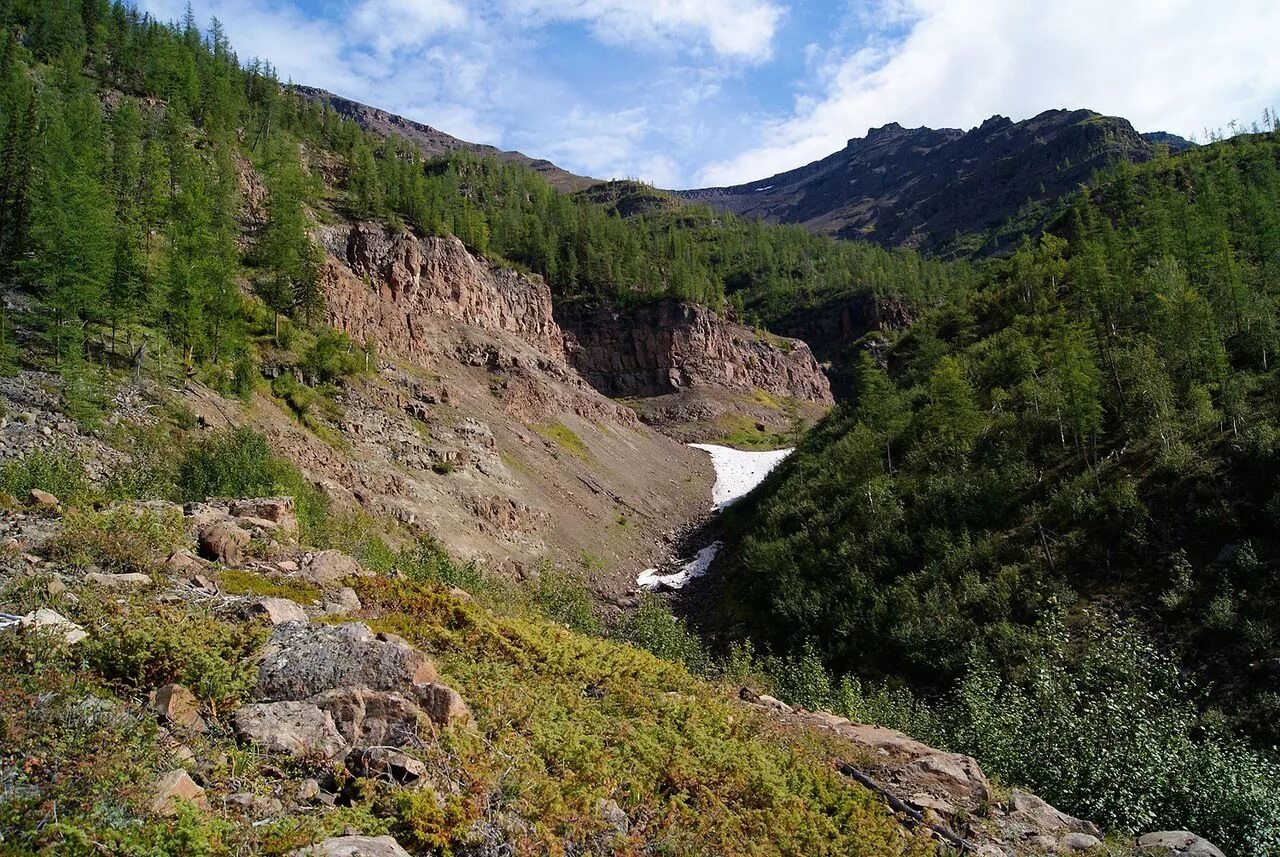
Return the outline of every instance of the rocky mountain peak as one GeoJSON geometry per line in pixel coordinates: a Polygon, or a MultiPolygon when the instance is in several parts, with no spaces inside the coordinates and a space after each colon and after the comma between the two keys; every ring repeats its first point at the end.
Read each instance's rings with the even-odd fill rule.
{"type": "Polygon", "coordinates": [[[1053,109],[1019,122],[997,113],[969,132],[956,129],[906,128],[895,122],[870,129],[865,137],[851,139],[843,150],[806,166],[744,185],[679,192],[682,197],[771,223],[797,223],[817,232],[889,245],[952,253],[996,253],[1017,235],[1036,229],[1044,219],[1044,205],[1062,198],[1106,166],[1124,160],[1137,163],[1155,158],[1157,142],[1179,152],[1178,139],[1144,138],[1127,120],[1084,109],[1053,109]]]}

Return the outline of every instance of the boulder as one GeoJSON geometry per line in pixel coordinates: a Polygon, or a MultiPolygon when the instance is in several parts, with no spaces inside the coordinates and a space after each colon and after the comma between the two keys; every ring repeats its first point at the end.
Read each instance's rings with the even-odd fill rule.
{"type": "Polygon", "coordinates": [[[37,628],[49,630],[59,635],[67,644],[75,644],[87,638],[89,634],[81,627],[50,608],[40,608],[22,617],[18,622],[23,628],[37,628]]]}
{"type": "Polygon", "coordinates": [[[427,684],[436,680],[437,674],[433,664],[423,653],[400,641],[380,640],[363,622],[338,625],[303,625],[288,623],[277,626],[261,658],[255,698],[268,701],[303,700],[328,690],[350,687],[406,692],[416,684],[427,684]]]}
{"type": "Polygon", "coordinates": [[[326,613],[341,615],[350,615],[361,611],[362,605],[356,592],[351,587],[344,587],[337,590],[326,593],[321,602],[322,606],[326,613]]]}
{"type": "Polygon", "coordinates": [[[420,719],[427,716],[413,701],[395,692],[369,690],[364,688],[347,687],[325,691],[312,697],[308,701],[330,714],[339,732],[350,745],[357,746],[377,745],[391,747],[402,746],[418,738],[420,719]]]}
{"type": "Polygon", "coordinates": [[[427,778],[427,768],[421,761],[391,747],[370,747],[353,749],[346,758],[346,767],[357,776],[388,781],[401,785],[410,786],[422,783],[427,778]]]}
{"type": "Polygon", "coordinates": [[[243,561],[244,549],[250,544],[251,535],[229,520],[216,520],[201,526],[198,535],[198,546],[201,555],[207,559],[219,562],[227,566],[237,566],[243,561]]]}
{"type": "Polygon", "coordinates": [[[1091,822],[1070,816],[1058,810],[1037,796],[1014,789],[1009,800],[1009,812],[1012,817],[1026,823],[1036,830],[1047,832],[1057,832],[1079,833],[1098,838],[1102,836],[1101,830],[1091,822]]]}
{"type": "Polygon", "coordinates": [[[52,511],[57,510],[60,506],[60,502],[58,497],[51,493],[38,488],[32,488],[29,493],[29,498],[32,504],[39,508],[52,511]]]}
{"type": "Polygon", "coordinates": [[[244,705],[235,711],[233,719],[236,733],[241,740],[254,744],[267,752],[285,754],[297,757],[319,756],[330,760],[347,750],[347,746],[329,714],[312,704],[303,702],[275,702],[244,705]]]}
{"type": "Polygon", "coordinates": [[[91,572],[84,576],[84,583],[105,588],[120,590],[134,590],[146,588],[151,586],[155,583],[149,575],[141,573],[113,573],[91,572]]]}
{"type": "Polygon", "coordinates": [[[328,588],[334,587],[351,576],[367,576],[371,573],[364,570],[356,560],[336,550],[327,550],[312,555],[300,571],[300,575],[309,582],[321,587],[328,588]]]}
{"type": "Polygon", "coordinates": [[[446,726],[465,723],[471,720],[471,712],[459,693],[444,685],[437,683],[430,683],[413,688],[419,704],[431,720],[440,725],[446,726]]]}
{"type": "Polygon", "coordinates": [[[157,784],[153,792],[153,797],[150,807],[152,813],[166,816],[173,815],[177,810],[178,800],[190,801],[201,808],[207,808],[208,804],[203,790],[184,770],[176,769],[164,775],[157,784]]]}
{"type": "Polygon", "coordinates": [[[190,550],[182,549],[173,552],[165,562],[165,571],[169,574],[176,577],[193,577],[201,575],[205,570],[205,563],[195,556],[190,550]]]}
{"type": "Polygon", "coordinates": [[[230,514],[237,518],[253,519],[271,524],[271,528],[287,533],[296,534],[299,527],[293,497],[277,497],[275,498],[263,498],[234,501],[230,507],[230,514]]]}
{"type": "Polygon", "coordinates": [[[903,769],[901,777],[932,794],[940,794],[951,799],[985,802],[991,798],[990,784],[976,761],[971,757],[960,754],[936,752],[911,762],[903,769]]]}
{"type": "Polygon", "coordinates": [[[327,839],[317,844],[293,851],[290,857],[411,857],[391,836],[368,837],[364,836],[343,836],[327,839]]]}
{"type": "Polygon", "coordinates": [[[149,696],[149,706],[162,720],[189,732],[204,733],[207,729],[207,725],[200,714],[198,699],[190,690],[179,684],[168,684],[154,690],[149,696]]]}
{"type": "Polygon", "coordinates": [[[1160,831],[1142,835],[1137,841],[1137,853],[1146,857],[1162,857],[1162,855],[1186,855],[1190,857],[1225,857],[1222,851],[1206,840],[1188,831],[1160,831]]]}
{"type": "Polygon", "coordinates": [[[1065,851],[1088,851],[1100,845],[1103,841],[1097,836],[1086,833],[1076,832],[1070,833],[1058,840],[1057,847],[1065,851]]]}
{"type": "Polygon", "coordinates": [[[289,622],[295,622],[305,624],[309,621],[306,611],[302,606],[288,599],[275,597],[260,597],[250,602],[244,609],[244,615],[250,618],[259,618],[274,626],[289,622]]]}

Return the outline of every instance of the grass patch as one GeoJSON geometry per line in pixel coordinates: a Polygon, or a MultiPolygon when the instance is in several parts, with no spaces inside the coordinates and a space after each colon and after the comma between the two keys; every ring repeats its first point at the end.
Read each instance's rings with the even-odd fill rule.
{"type": "Polygon", "coordinates": [[[784,434],[760,429],[755,420],[740,413],[726,412],[716,417],[712,423],[719,434],[710,442],[741,449],[754,450],[780,449],[791,444],[791,438],[784,434]]]}
{"type": "Polygon", "coordinates": [[[591,457],[588,448],[581,438],[562,422],[558,422],[536,426],[535,430],[544,437],[551,440],[567,452],[583,461],[589,461],[591,457]]]}
{"type": "Polygon", "coordinates": [[[777,398],[763,389],[755,388],[751,395],[752,400],[758,404],[773,410],[782,410],[784,404],[777,398]]]}
{"type": "Polygon", "coordinates": [[[219,575],[220,588],[225,592],[232,595],[250,595],[264,597],[285,598],[303,605],[311,604],[318,600],[322,591],[317,587],[304,582],[270,577],[254,572],[237,569],[223,569],[219,575]]]}
{"type": "Polygon", "coordinates": [[[0,466],[0,491],[11,495],[20,501],[25,501],[31,490],[40,489],[58,496],[63,502],[72,503],[82,499],[91,492],[88,476],[82,461],[68,452],[55,450],[51,452],[37,452],[25,458],[6,462],[0,466]]]}
{"type": "Polygon", "coordinates": [[[434,651],[446,680],[471,702],[480,733],[455,733],[423,751],[429,758],[446,755],[461,768],[469,790],[443,812],[401,813],[393,830],[408,840],[443,847],[459,845],[458,833],[486,813],[509,811],[528,821],[513,837],[516,853],[558,853],[571,840],[585,853],[751,854],[786,853],[873,855],[932,854],[925,840],[904,841],[893,818],[866,792],[840,779],[831,763],[844,749],[822,737],[785,731],[766,718],[730,702],[682,667],[629,645],[577,634],[541,620],[499,617],[454,600],[426,585],[384,580],[361,581],[361,599],[383,614],[374,624],[434,651]],[[596,808],[599,801],[614,799],[633,821],[626,835],[608,829],[596,808]]]}

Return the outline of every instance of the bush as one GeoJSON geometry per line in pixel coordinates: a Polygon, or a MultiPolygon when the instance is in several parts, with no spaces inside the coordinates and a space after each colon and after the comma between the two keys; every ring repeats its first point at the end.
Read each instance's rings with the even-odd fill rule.
{"type": "Polygon", "coordinates": [[[26,458],[7,462],[0,466],[0,489],[23,501],[32,489],[39,489],[50,492],[66,502],[90,493],[90,485],[87,473],[81,460],[67,451],[36,452],[26,458]]]}
{"type": "Polygon", "coordinates": [[[659,596],[647,593],[642,596],[640,606],[623,624],[617,633],[620,638],[649,652],[662,659],[682,664],[694,675],[706,676],[712,671],[712,661],[696,635],[690,631],[684,621],[674,615],[659,596]]]}
{"type": "Polygon", "coordinates": [[[364,363],[363,354],[356,351],[347,334],[329,329],[325,329],[319,333],[315,341],[304,353],[299,365],[305,377],[312,383],[331,383],[353,376],[362,370],[364,363]]]}
{"type": "Polygon", "coordinates": [[[94,633],[79,646],[87,662],[102,678],[142,692],[173,681],[183,684],[208,703],[214,714],[230,707],[246,693],[256,679],[257,665],[252,656],[265,640],[269,630],[259,624],[229,625],[203,615],[193,615],[171,610],[146,616],[109,611],[93,618],[94,633]]]}
{"type": "Polygon", "coordinates": [[[594,612],[592,596],[582,575],[562,570],[544,562],[530,596],[530,603],[534,610],[549,620],[565,626],[578,633],[598,635],[603,627],[594,612]]]}
{"type": "Polygon", "coordinates": [[[1234,844],[1241,854],[1275,854],[1280,845],[1280,761],[1225,735],[1200,721],[1175,663],[1129,627],[1099,627],[1074,636],[1059,631],[1059,647],[1032,662],[1025,685],[1005,683],[987,664],[975,663],[942,716],[952,749],[972,754],[1002,779],[1031,787],[1061,809],[1121,829],[1192,829],[1213,841],[1234,844]]]}
{"type": "Polygon", "coordinates": [[[136,509],[126,506],[118,506],[102,512],[82,510],[66,516],[62,530],[48,545],[51,555],[75,567],[83,568],[95,564],[110,571],[151,573],[157,570],[165,559],[185,541],[182,517],[177,509],[154,510],[146,508],[136,509]]]}

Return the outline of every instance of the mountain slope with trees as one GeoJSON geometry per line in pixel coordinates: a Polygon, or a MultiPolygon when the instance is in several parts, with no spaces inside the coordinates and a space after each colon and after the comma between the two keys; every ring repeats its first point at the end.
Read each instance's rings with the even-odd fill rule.
{"type": "Polygon", "coordinates": [[[1032,783],[1069,809],[1133,823],[1142,816],[1132,794],[1154,788],[1149,813],[1184,820],[1251,855],[1280,849],[1280,810],[1265,790],[1249,792],[1245,770],[1267,770],[1280,710],[1280,573],[1276,320],[1280,259],[1280,134],[1237,137],[1139,167],[1123,164],[1078,195],[1047,232],[983,267],[980,286],[931,307],[902,331],[885,333],[858,357],[853,399],[820,424],[758,493],[729,514],[733,559],[725,573],[725,623],[761,635],[782,651],[810,651],[841,675],[915,689],[950,713],[938,727],[952,745],[1005,765],[1001,774],[1032,783]],[[1133,786],[1106,796],[1084,771],[1090,764],[1133,786]],[[1188,791],[1253,797],[1190,808],[1188,791]],[[1143,731],[1163,713],[1178,713],[1168,730],[1143,731]],[[1257,743],[1256,761],[1248,763],[1241,733],[1257,743]]]}

